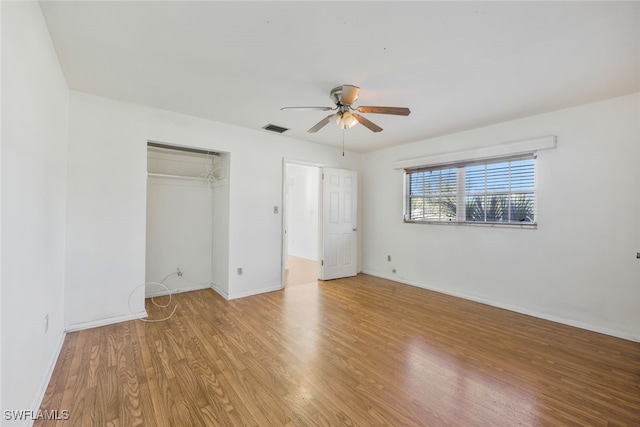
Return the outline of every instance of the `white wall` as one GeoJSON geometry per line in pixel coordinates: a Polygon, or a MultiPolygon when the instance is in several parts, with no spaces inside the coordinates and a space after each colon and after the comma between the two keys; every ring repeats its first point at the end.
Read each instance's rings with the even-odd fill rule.
{"type": "MultiPolygon", "coordinates": [[[[34,2],[1,2],[2,14],[2,179],[2,238],[1,242],[2,264],[2,373],[2,399],[0,407],[4,410],[37,410],[64,336],[63,322],[66,173],[66,160],[68,129],[68,90],[38,4],[34,2]],[[44,328],[46,314],[49,319],[47,333],[44,328]]],[[[3,425],[22,425],[30,423],[5,421],[2,413],[3,425]]]]}
{"type": "MultiPolygon", "coordinates": [[[[129,294],[137,286],[144,283],[145,270],[146,186],[146,164],[145,113],[143,108],[123,103],[104,103],[98,98],[80,96],[71,90],[68,159],[66,258],[65,321],[68,330],[132,318],[128,305],[129,294]]],[[[132,301],[133,313],[143,312],[144,300],[139,298],[132,301]]]]}
{"type": "Polygon", "coordinates": [[[287,180],[287,207],[286,214],[288,225],[287,231],[288,245],[288,254],[315,261],[318,257],[319,185],[318,168],[299,164],[287,164],[286,168],[287,180]]]}
{"type": "MultiPolygon", "coordinates": [[[[212,254],[213,224],[213,190],[209,184],[199,180],[192,180],[150,176],[147,182],[146,270],[145,282],[161,282],[172,291],[210,287],[212,280],[212,254]],[[173,274],[179,268],[182,275],[173,274]]],[[[147,296],[159,294],[165,289],[159,286],[147,285],[147,296]]]]}
{"type": "MultiPolygon", "coordinates": [[[[133,288],[143,283],[145,274],[146,146],[148,140],[226,152],[229,157],[229,196],[228,214],[228,246],[217,251],[228,255],[228,262],[223,267],[229,277],[225,297],[233,298],[281,288],[282,217],[273,213],[273,207],[282,205],[282,157],[357,170],[360,157],[349,153],[343,158],[338,150],[260,131],[253,131],[165,111],[127,104],[71,90],[68,192],[66,323],[69,328],[84,327],[129,317],[128,298],[133,288]],[[236,274],[237,267],[243,267],[243,276],[236,274]]],[[[134,310],[142,308],[143,301],[136,299],[134,310]]],[[[223,230],[214,230],[214,235],[220,236],[223,230]]]]}
{"type": "Polygon", "coordinates": [[[363,258],[363,271],[373,274],[602,332],[640,341],[640,261],[634,258],[640,246],[640,136],[640,95],[636,94],[577,107],[370,153],[363,156],[363,258]],[[454,225],[403,224],[403,172],[391,168],[394,161],[536,137],[557,134],[558,149],[539,151],[537,165],[538,228],[533,230],[454,225]]]}
{"type": "Polygon", "coordinates": [[[213,216],[213,236],[212,287],[222,295],[228,295],[229,291],[229,213],[230,206],[229,203],[229,173],[230,155],[227,153],[220,153],[220,158],[216,168],[216,175],[218,178],[213,187],[213,201],[214,205],[213,216]]]}

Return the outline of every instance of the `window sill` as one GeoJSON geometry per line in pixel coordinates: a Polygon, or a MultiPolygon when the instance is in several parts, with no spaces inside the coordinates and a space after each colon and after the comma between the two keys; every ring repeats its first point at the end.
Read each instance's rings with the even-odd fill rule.
{"type": "Polygon", "coordinates": [[[404,223],[409,224],[428,224],[432,225],[459,226],[485,227],[500,228],[510,228],[533,229],[537,229],[537,223],[506,223],[484,222],[477,222],[455,221],[415,221],[403,220],[404,223]]]}

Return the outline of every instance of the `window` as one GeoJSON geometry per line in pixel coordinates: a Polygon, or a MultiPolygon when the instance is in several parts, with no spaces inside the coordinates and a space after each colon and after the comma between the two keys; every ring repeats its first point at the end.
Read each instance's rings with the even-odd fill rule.
{"type": "Polygon", "coordinates": [[[534,155],[527,155],[514,158],[503,158],[480,162],[466,162],[461,164],[409,169],[405,170],[406,195],[405,208],[405,222],[447,222],[534,225],[536,221],[535,214],[534,155]]]}
{"type": "Polygon", "coordinates": [[[455,220],[456,216],[457,194],[457,168],[448,168],[446,169],[433,169],[410,171],[407,172],[407,193],[408,195],[407,206],[408,219],[412,221],[448,221],[455,220]]]}

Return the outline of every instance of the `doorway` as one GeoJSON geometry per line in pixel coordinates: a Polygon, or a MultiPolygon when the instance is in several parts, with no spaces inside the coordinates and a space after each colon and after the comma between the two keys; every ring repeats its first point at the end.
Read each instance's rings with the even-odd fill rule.
{"type": "Polygon", "coordinates": [[[319,276],[319,227],[321,216],[319,211],[320,203],[320,167],[315,165],[285,162],[284,214],[283,259],[284,264],[283,287],[289,287],[316,282],[319,276]]]}

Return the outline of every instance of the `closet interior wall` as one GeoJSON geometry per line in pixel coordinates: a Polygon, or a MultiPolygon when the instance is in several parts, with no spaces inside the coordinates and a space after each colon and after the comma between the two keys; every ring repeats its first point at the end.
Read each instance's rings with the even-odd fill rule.
{"type": "Polygon", "coordinates": [[[216,234],[228,229],[228,196],[228,155],[224,153],[216,154],[204,154],[149,147],[147,159],[147,222],[146,245],[146,297],[167,294],[167,289],[173,293],[206,288],[223,288],[227,286],[225,259],[225,248],[219,243],[225,239],[216,240],[216,234]],[[149,283],[161,283],[165,286],[154,285],[149,283]]]}

